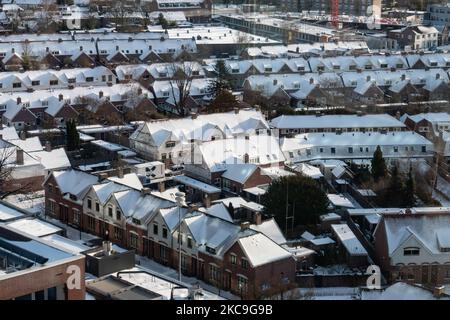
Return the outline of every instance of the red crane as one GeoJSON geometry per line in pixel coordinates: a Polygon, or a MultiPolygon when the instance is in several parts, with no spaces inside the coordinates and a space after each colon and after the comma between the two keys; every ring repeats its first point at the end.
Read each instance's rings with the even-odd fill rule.
{"type": "Polygon", "coordinates": [[[333,27],[337,29],[338,28],[339,18],[339,0],[330,0],[331,2],[331,20],[333,27]]]}

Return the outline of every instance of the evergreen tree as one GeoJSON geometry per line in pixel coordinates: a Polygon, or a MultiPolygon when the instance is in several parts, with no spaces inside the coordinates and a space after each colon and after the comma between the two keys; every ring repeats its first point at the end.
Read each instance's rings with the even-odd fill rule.
{"type": "MultiPolygon", "coordinates": [[[[272,181],[266,193],[262,196],[261,201],[265,208],[265,214],[273,216],[279,225],[284,229],[286,224],[286,205],[288,202],[288,216],[294,216],[294,227],[301,225],[308,225],[317,223],[319,216],[327,212],[328,202],[327,196],[318,183],[309,177],[303,176],[287,176],[272,181]]],[[[290,221],[288,226],[291,226],[290,221]]]]}
{"type": "Polygon", "coordinates": [[[385,195],[385,205],[393,207],[402,207],[404,202],[403,196],[404,192],[404,186],[397,166],[395,164],[392,169],[389,182],[389,186],[385,195]]]}
{"type": "Polygon", "coordinates": [[[229,90],[231,89],[230,78],[230,74],[228,69],[225,64],[224,60],[218,60],[216,63],[215,67],[215,71],[217,75],[216,79],[210,83],[209,87],[209,91],[214,96],[212,97],[216,97],[225,90],[229,90]]]}
{"type": "Polygon", "coordinates": [[[415,185],[413,177],[412,166],[410,166],[407,179],[405,184],[404,197],[403,195],[404,201],[404,206],[409,207],[413,207],[415,204],[415,185]]]}
{"type": "Polygon", "coordinates": [[[239,103],[233,94],[228,90],[223,90],[212,100],[208,108],[209,113],[210,112],[226,112],[231,111],[236,108],[239,108],[240,104],[239,103]]]}
{"type": "Polygon", "coordinates": [[[162,26],[163,29],[168,29],[169,25],[169,24],[167,20],[161,12],[158,16],[158,18],[157,23],[162,26]]]}
{"type": "Polygon", "coordinates": [[[78,149],[80,144],[79,135],[79,134],[76,128],[76,124],[74,120],[69,120],[66,125],[66,130],[67,148],[70,152],[71,151],[78,149]]]}
{"type": "Polygon", "coordinates": [[[372,176],[376,182],[381,178],[386,176],[386,166],[380,146],[377,146],[376,150],[374,153],[371,163],[371,170],[372,176]]]}

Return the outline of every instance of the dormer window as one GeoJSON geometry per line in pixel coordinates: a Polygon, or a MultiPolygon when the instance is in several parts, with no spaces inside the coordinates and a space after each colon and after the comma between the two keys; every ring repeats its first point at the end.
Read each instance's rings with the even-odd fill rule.
{"type": "Polygon", "coordinates": [[[176,143],[173,141],[168,141],[170,142],[166,142],[165,146],[167,147],[165,148],[170,148],[174,147],[176,143]]]}
{"type": "Polygon", "coordinates": [[[404,248],[404,256],[416,256],[420,255],[420,248],[414,247],[407,247],[409,248],[404,248]]]}
{"type": "Polygon", "coordinates": [[[132,223],[137,225],[141,225],[141,221],[139,219],[133,218],[132,219],[132,223]]]}

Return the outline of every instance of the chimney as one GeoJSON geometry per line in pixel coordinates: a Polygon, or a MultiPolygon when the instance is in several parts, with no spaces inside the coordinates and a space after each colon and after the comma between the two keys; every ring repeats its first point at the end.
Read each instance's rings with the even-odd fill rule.
{"type": "Polygon", "coordinates": [[[49,51],[49,47],[46,47],[46,51],[48,54],[49,51]]]}
{"type": "Polygon", "coordinates": [[[406,75],[404,73],[403,75],[402,73],[401,80],[405,80],[406,79],[406,75]]]}
{"type": "Polygon", "coordinates": [[[142,92],[142,88],[139,87],[137,90],[137,94],[140,95],[142,95],[143,91],[142,92]]]}
{"type": "Polygon", "coordinates": [[[436,73],[436,79],[440,79],[440,74],[438,73],[436,73]]]}
{"type": "Polygon", "coordinates": [[[399,110],[398,112],[397,110],[395,117],[397,120],[400,120],[401,115],[399,110]]]}
{"type": "Polygon", "coordinates": [[[314,83],[314,79],[312,78],[310,78],[309,83],[312,84],[314,83]]]}
{"type": "Polygon", "coordinates": [[[366,78],[367,83],[368,82],[371,81],[371,77],[369,74],[366,78]]]}
{"type": "Polygon", "coordinates": [[[120,166],[117,170],[117,174],[118,178],[123,178],[124,176],[123,168],[121,167],[120,166]]]}
{"type": "Polygon", "coordinates": [[[18,106],[19,105],[22,103],[21,98],[22,97],[17,97],[16,101],[18,106]]]}
{"type": "Polygon", "coordinates": [[[103,91],[99,91],[98,95],[100,99],[103,98],[104,94],[103,91]]]}
{"type": "Polygon", "coordinates": [[[239,114],[239,108],[234,108],[234,112],[235,114],[239,114]]]}
{"type": "Polygon", "coordinates": [[[244,163],[249,163],[249,157],[248,153],[245,153],[244,156],[244,163]]]}
{"type": "Polygon", "coordinates": [[[197,114],[193,112],[191,114],[191,119],[197,119],[197,114]]]}
{"type": "Polygon", "coordinates": [[[22,149],[18,148],[16,150],[16,164],[19,165],[23,165],[24,163],[24,151],[22,149]]]}
{"type": "Polygon", "coordinates": [[[207,196],[209,195],[205,193],[204,197],[203,198],[203,204],[205,208],[209,208],[211,205],[211,200],[209,196],[207,196]]]}
{"type": "Polygon", "coordinates": [[[141,189],[141,194],[143,195],[147,195],[151,194],[151,190],[152,189],[145,187],[141,189]]]}
{"type": "Polygon", "coordinates": [[[116,46],[116,51],[119,51],[120,50],[119,47],[120,46],[116,46]]]}
{"type": "Polygon", "coordinates": [[[253,216],[253,221],[254,219],[253,223],[257,225],[260,225],[262,222],[262,214],[259,212],[255,212],[253,216]]]}
{"type": "Polygon", "coordinates": [[[19,138],[22,140],[26,140],[26,132],[25,131],[21,131],[19,135],[19,138]]]}
{"type": "Polygon", "coordinates": [[[49,152],[52,150],[51,142],[50,141],[46,141],[45,145],[45,149],[48,153],[49,152]]]}
{"type": "Polygon", "coordinates": [[[11,51],[14,55],[15,52],[15,48],[12,48],[11,51]]]}
{"type": "Polygon", "coordinates": [[[163,192],[167,189],[165,187],[165,183],[166,182],[162,181],[158,183],[158,191],[162,193],[163,192]]]}
{"type": "Polygon", "coordinates": [[[241,231],[242,231],[246,230],[250,228],[250,222],[246,221],[242,222],[241,221],[240,228],[241,226],[241,231]]]}
{"type": "Polygon", "coordinates": [[[436,298],[441,298],[445,293],[445,286],[437,286],[433,288],[433,296],[436,298]]]}
{"type": "Polygon", "coordinates": [[[99,174],[99,181],[101,182],[107,179],[108,178],[108,174],[104,172],[103,172],[99,174]]]}
{"type": "Polygon", "coordinates": [[[64,96],[62,95],[64,94],[59,94],[58,97],[59,101],[63,101],[64,96]]]}

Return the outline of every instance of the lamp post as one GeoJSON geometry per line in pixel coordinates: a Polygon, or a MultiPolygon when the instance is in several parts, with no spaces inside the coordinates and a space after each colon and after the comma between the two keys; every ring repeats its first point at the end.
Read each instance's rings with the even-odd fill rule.
{"type": "Polygon", "coordinates": [[[175,199],[177,204],[178,210],[178,216],[179,220],[178,227],[178,240],[179,262],[178,260],[179,268],[178,272],[179,270],[178,280],[181,281],[181,259],[182,255],[181,250],[181,207],[184,205],[185,201],[185,193],[181,192],[177,192],[175,195],[176,197],[175,199]]]}

